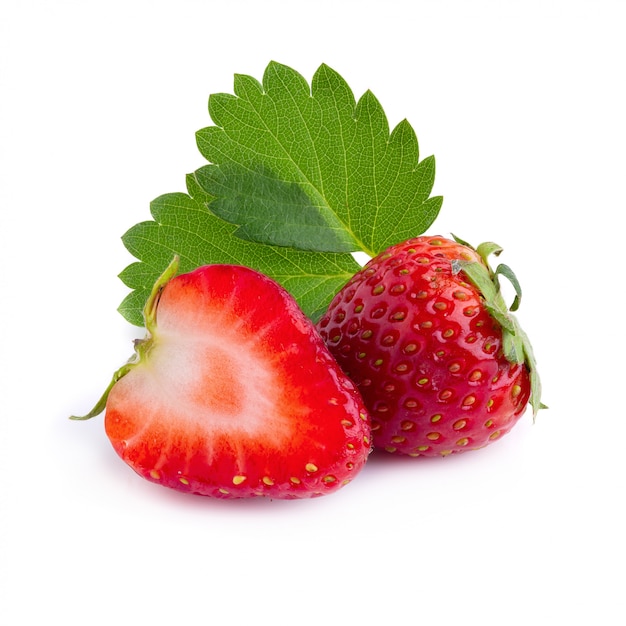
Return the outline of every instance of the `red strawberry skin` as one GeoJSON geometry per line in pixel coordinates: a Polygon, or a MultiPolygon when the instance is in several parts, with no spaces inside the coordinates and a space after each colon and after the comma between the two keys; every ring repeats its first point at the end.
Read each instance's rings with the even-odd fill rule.
{"type": "Polygon", "coordinates": [[[244,266],[208,265],[169,280],[158,297],[155,327],[137,351],[140,360],[111,387],[106,403],[105,430],[118,455],[145,479],[180,491],[221,498],[264,496],[272,498],[305,498],[331,493],[351,481],[364,465],[371,449],[369,416],[353,383],[344,375],[313,326],[290,295],[274,281],[244,266]]]}
{"type": "Polygon", "coordinates": [[[370,261],[337,295],[318,324],[319,331],[344,371],[355,381],[370,411],[374,446],[397,454],[415,456],[442,456],[483,447],[507,434],[523,413],[530,396],[529,373],[525,363],[512,364],[502,354],[502,329],[485,308],[481,294],[461,272],[453,273],[452,260],[483,262],[474,250],[442,237],[418,237],[392,247],[370,261]]]}

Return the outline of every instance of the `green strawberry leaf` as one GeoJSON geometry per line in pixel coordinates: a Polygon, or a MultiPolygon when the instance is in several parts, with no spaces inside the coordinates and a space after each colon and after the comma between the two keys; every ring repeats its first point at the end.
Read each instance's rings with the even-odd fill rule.
{"type": "Polygon", "coordinates": [[[187,176],[187,193],[170,193],[156,198],[150,205],[153,221],[141,222],[128,230],[121,238],[126,247],[139,261],[128,266],[119,276],[124,284],[132,289],[117,310],[130,322],[139,326],[144,326],[143,309],[155,282],[175,255],[180,257],[179,271],[186,272],[208,263],[226,263],[246,265],[275,279],[293,295],[305,313],[315,320],[327,306],[334,295],[359,268],[352,255],[331,253],[323,254],[248,242],[232,235],[236,227],[215,216],[207,208],[212,198],[201,189],[195,176],[191,174],[187,176]]]}
{"type": "Polygon", "coordinates": [[[236,75],[233,94],[213,94],[209,100],[209,112],[215,125],[198,131],[197,141],[200,151],[211,164],[195,173],[203,190],[215,198],[209,209],[227,221],[240,226],[233,233],[242,239],[321,252],[342,252],[363,251],[373,256],[393,244],[424,232],[436,218],[442,203],[442,197],[429,197],[434,183],[435,165],[433,156],[420,161],[417,138],[410,124],[404,119],[390,134],[387,118],[377,99],[369,90],[356,102],[353,93],[343,78],[328,66],[320,65],[309,86],[303,77],[291,68],[272,61],[266,68],[262,84],[250,76],[236,75]]]}
{"type": "Polygon", "coordinates": [[[275,279],[294,296],[305,313],[315,321],[336,293],[359,268],[351,253],[358,250],[373,256],[390,245],[425,232],[438,214],[443,198],[430,196],[435,170],[433,157],[419,161],[418,143],[412,127],[404,120],[390,133],[386,117],[376,98],[368,90],[357,103],[345,80],[324,64],[314,74],[311,87],[296,71],[272,61],[266,69],[262,84],[247,75],[236,75],[233,94],[213,94],[209,100],[209,113],[215,125],[197,132],[198,148],[209,162],[187,177],[187,193],[167,193],[151,202],[152,220],[136,224],[122,236],[123,243],[136,259],[119,276],[131,290],[118,309],[131,324],[144,325],[142,310],[155,282],[176,255],[180,260],[179,270],[185,273],[210,262],[247,265],[275,279]]]}

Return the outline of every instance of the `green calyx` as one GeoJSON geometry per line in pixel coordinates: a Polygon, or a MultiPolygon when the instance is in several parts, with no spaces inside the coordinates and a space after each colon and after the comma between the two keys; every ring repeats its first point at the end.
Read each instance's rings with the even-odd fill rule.
{"type": "Polygon", "coordinates": [[[157,323],[157,308],[160,296],[165,286],[177,273],[179,264],[179,257],[175,256],[167,268],[156,281],[147,300],[143,310],[146,333],[145,338],[136,340],[134,346],[136,351],[129,360],[114,373],[111,381],[98,401],[91,411],[83,416],[70,416],[70,420],[85,421],[100,414],[105,408],[109,394],[114,385],[143,359],[148,353],[152,344],[152,339],[157,323]]]}
{"type": "Polygon", "coordinates": [[[481,293],[486,309],[502,328],[503,354],[510,363],[525,364],[529,372],[531,391],[530,403],[533,410],[533,418],[535,418],[539,410],[547,407],[541,403],[541,383],[532,346],[527,335],[521,327],[513,312],[517,311],[521,302],[522,292],[519,282],[511,268],[504,264],[499,264],[494,271],[489,264],[488,257],[492,255],[498,256],[503,251],[500,246],[492,242],[485,242],[474,248],[469,244],[453,235],[456,242],[473,250],[480,256],[483,262],[469,261],[459,259],[452,262],[453,273],[457,274],[462,271],[468,279],[481,293]],[[501,291],[500,276],[505,278],[514,286],[515,296],[511,305],[507,306],[501,291]]]}

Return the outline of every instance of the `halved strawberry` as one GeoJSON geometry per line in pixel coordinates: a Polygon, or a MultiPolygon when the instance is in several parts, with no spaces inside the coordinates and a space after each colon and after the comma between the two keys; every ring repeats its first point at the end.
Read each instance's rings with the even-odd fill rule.
{"type": "Polygon", "coordinates": [[[369,416],[353,383],[341,371],[312,324],[301,311],[292,297],[273,280],[245,266],[209,265],[176,277],[176,259],[156,284],[144,310],[147,338],[136,342],[134,357],[114,374],[113,380],[94,410],[80,420],[92,417],[106,408],[105,429],[118,455],[145,479],[181,491],[223,498],[266,496],[277,498],[304,498],[333,492],[350,481],[362,468],[371,449],[369,416]]]}

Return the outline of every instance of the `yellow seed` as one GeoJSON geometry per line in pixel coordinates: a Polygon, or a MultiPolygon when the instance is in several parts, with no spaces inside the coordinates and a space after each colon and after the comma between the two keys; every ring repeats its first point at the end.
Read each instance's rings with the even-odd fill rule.
{"type": "Polygon", "coordinates": [[[398,449],[392,446],[387,446],[383,449],[388,452],[391,453],[395,453],[397,450],[398,449]]]}
{"type": "Polygon", "coordinates": [[[391,439],[392,442],[398,444],[405,443],[406,441],[406,437],[400,436],[393,436],[391,439]]]}
{"type": "Polygon", "coordinates": [[[463,446],[467,445],[469,443],[469,439],[467,438],[460,438],[456,443],[456,445],[463,446]]]}
{"type": "Polygon", "coordinates": [[[473,395],[468,395],[463,401],[463,406],[470,406],[474,404],[476,400],[476,397],[473,395]]]}
{"type": "Polygon", "coordinates": [[[262,481],[265,485],[269,486],[273,486],[274,485],[274,481],[269,477],[268,476],[264,476],[262,479],[262,481]]]}
{"type": "Polygon", "coordinates": [[[467,420],[462,419],[457,421],[453,424],[453,429],[456,430],[460,430],[464,428],[467,424],[467,420]]]}
{"type": "Polygon", "coordinates": [[[489,439],[495,439],[500,436],[501,432],[499,431],[494,431],[489,437],[489,439]]]}
{"type": "Polygon", "coordinates": [[[312,463],[307,463],[305,466],[306,471],[310,473],[313,473],[318,471],[318,467],[314,464],[312,463]]]}
{"type": "Polygon", "coordinates": [[[295,477],[291,477],[290,480],[290,482],[297,485],[301,484],[301,480],[299,478],[295,477]]]}
{"type": "Polygon", "coordinates": [[[220,488],[219,491],[220,493],[225,495],[229,494],[228,490],[224,489],[225,488],[220,488]]]}
{"type": "Polygon", "coordinates": [[[436,423],[442,419],[442,414],[436,414],[431,417],[431,423],[436,423]]]}
{"type": "Polygon", "coordinates": [[[154,480],[159,480],[161,477],[160,473],[158,470],[154,469],[152,469],[149,474],[154,480]]]}
{"type": "Polygon", "coordinates": [[[243,483],[246,479],[246,476],[242,475],[237,475],[233,477],[232,481],[234,485],[239,485],[243,483]]]}
{"type": "Polygon", "coordinates": [[[321,481],[327,484],[328,484],[332,483],[336,481],[336,477],[332,475],[326,475],[321,481]]]}
{"type": "Polygon", "coordinates": [[[432,433],[428,433],[426,436],[429,440],[434,441],[438,440],[441,436],[440,433],[434,432],[430,432],[432,433]]]}
{"type": "Polygon", "coordinates": [[[180,477],[179,480],[179,482],[185,485],[189,485],[189,480],[184,477],[180,477]]]}
{"type": "Polygon", "coordinates": [[[521,392],[521,386],[516,384],[512,388],[512,392],[511,390],[512,395],[514,398],[518,396],[521,392]]]}
{"type": "Polygon", "coordinates": [[[416,449],[421,452],[426,451],[429,449],[429,446],[420,446],[416,449]]]}

